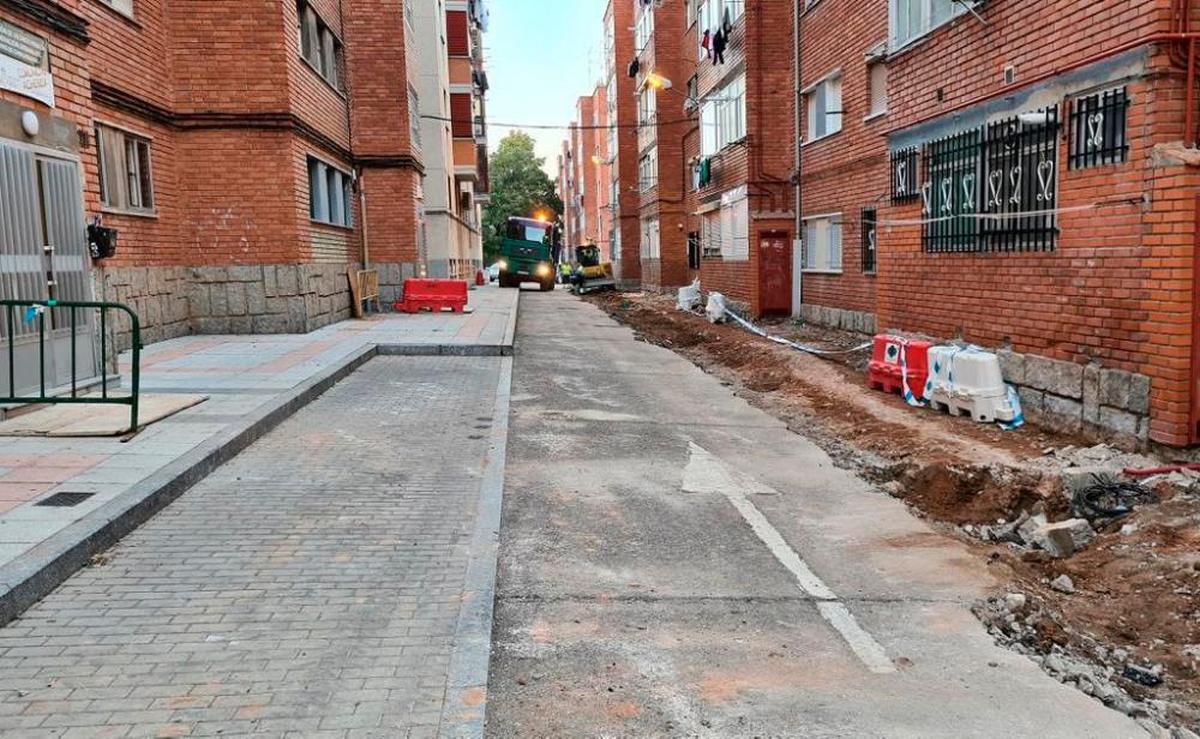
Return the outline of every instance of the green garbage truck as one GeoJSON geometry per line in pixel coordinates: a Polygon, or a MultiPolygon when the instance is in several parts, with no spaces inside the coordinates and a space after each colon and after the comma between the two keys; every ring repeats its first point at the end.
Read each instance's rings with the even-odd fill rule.
{"type": "Polygon", "coordinates": [[[555,269],[561,248],[561,238],[559,230],[554,223],[533,218],[511,217],[504,223],[499,260],[499,285],[504,288],[518,287],[525,282],[538,282],[542,291],[553,290],[556,278],[555,269]]]}

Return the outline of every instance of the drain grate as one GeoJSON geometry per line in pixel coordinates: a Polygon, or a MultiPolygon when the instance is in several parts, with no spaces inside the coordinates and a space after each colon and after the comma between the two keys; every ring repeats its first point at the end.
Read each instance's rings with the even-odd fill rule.
{"type": "Polygon", "coordinates": [[[35,506],[50,507],[73,507],[92,497],[96,493],[80,492],[60,492],[36,503],[35,506]]]}

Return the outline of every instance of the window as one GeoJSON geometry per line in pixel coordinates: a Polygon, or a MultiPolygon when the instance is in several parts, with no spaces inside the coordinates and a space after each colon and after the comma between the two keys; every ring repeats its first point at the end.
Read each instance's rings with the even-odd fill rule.
{"type": "MultiPolygon", "coordinates": [[[[745,7],[745,0],[697,0],[698,44],[705,32],[714,32],[728,20],[731,25],[737,21],[743,16],[745,7]]],[[[701,49],[701,58],[704,54],[703,48],[701,49]]]]}
{"type": "Polygon", "coordinates": [[[983,166],[978,197],[982,199],[982,211],[995,217],[980,221],[980,243],[977,248],[990,251],[1053,251],[1057,234],[1057,175],[1059,128],[1058,109],[1056,105],[1037,112],[987,124],[983,146],[983,166]]]}
{"type": "Polygon", "coordinates": [[[125,15],[132,17],[133,15],[133,0],[101,0],[106,4],[125,15]]]}
{"type": "Polygon", "coordinates": [[[816,84],[806,94],[806,104],[808,128],[807,140],[811,142],[839,132],[842,127],[842,82],[840,74],[835,74],[816,84]]]}
{"type": "Polygon", "coordinates": [[[638,100],[638,120],[639,124],[648,124],[655,121],[657,110],[657,99],[656,90],[647,84],[639,93],[638,100]]]}
{"type": "Polygon", "coordinates": [[[890,0],[891,49],[898,49],[916,40],[939,26],[964,13],[976,3],[972,0],[890,0]]]}
{"type": "Polygon", "coordinates": [[[297,4],[301,57],[324,79],[332,86],[340,90],[340,68],[342,56],[342,45],[330,29],[320,18],[306,0],[299,0],[297,4]]]}
{"type": "Polygon", "coordinates": [[[347,227],[353,226],[352,214],[353,198],[351,189],[352,179],[349,174],[329,164],[310,156],[308,160],[308,168],[310,191],[310,217],[317,222],[347,227]]]}
{"type": "Polygon", "coordinates": [[[1127,113],[1129,102],[1126,88],[1122,87],[1071,100],[1071,105],[1069,162],[1072,170],[1128,161],[1129,147],[1126,130],[1127,113]]]}
{"type": "Polygon", "coordinates": [[[101,204],[105,207],[116,210],[149,213],[154,213],[154,198],[151,162],[151,148],[149,140],[127,132],[105,126],[98,126],[96,130],[99,159],[101,204]]]}
{"type": "Polygon", "coordinates": [[[414,88],[410,86],[408,91],[409,103],[409,113],[410,131],[412,140],[415,145],[420,146],[421,142],[421,117],[419,99],[418,94],[414,88]]]}
{"type": "Polygon", "coordinates": [[[660,232],[660,221],[656,218],[644,220],[642,224],[641,247],[640,251],[642,259],[661,259],[660,232]]]}
{"type": "Polygon", "coordinates": [[[635,49],[636,53],[640,53],[647,48],[653,35],[654,25],[654,13],[652,8],[642,4],[636,23],[635,30],[635,49]]]}
{"type": "Polygon", "coordinates": [[[864,274],[874,274],[876,270],[877,240],[877,212],[875,208],[868,208],[861,211],[860,227],[861,231],[861,269],[864,274]]]}
{"type": "Polygon", "coordinates": [[[744,73],[738,75],[721,88],[715,90],[700,102],[701,156],[712,156],[728,145],[744,138],[746,134],[746,107],[745,78],[744,73]]]}
{"type": "Polygon", "coordinates": [[[749,208],[748,191],[744,185],[722,194],[719,207],[702,215],[700,236],[701,250],[703,257],[721,257],[727,261],[744,261],[749,259],[749,208]]]}
{"type": "Polygon", "coordinates": [[[824,216],[816,216],[804,219],[805,233],[802,254],[802,268],[807,271],[826,272],[840,272],[842,268],[842,226],[840,214],[824,216]]]}
{"type": "Polygon", "coordinates": [[[924,220],[923,241],[926,252],[1015,251],[1053,251],[1056,238],[1058,107],[1054,107],[997,121],[925,144],[923,153],[925,180],[921,188],[924,220]]]}
{"type": "Polygon", "coordinates": [[[882,62],[875,62],[868,65],[867,69],[868,83],[868,118],[878,116],[887,112],[888,108],[887,79],[887,65],[882,62]]]}
{"type": "Polygon", "coordinates": [[[657,187],[658,181],[658,157],[657,146],[651,148],[639,159],[639,174],[640,190],[644,192],[657,187]]]}

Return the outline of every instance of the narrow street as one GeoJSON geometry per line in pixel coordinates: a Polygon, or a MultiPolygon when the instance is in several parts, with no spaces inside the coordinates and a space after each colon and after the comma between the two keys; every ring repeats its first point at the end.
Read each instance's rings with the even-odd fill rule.
{"type": "Polygon", "coordinates": [[[1132,737],[1145,733],[1133,721],[1046,676],[1031,660],[997,647],[967,607],[994,583],[983,565],[955,542],[932,531],[897,502],[833,465],[825,453],[672,352],[641,342],[594,306],[559,292],[523,295],[517,337],[487,725],[491,737],[801,737],[828,736],[933,737],[1132,737]]]}

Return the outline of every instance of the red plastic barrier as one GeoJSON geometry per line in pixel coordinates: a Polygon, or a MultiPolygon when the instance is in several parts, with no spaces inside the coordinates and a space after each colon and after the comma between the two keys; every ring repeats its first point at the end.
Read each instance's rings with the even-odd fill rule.
{"type": "Polygon", "coordinates": [[[901,394],[906,374],[908,387],[916,399],[922,399],[929,373],[928,364],[928,351],[931,346],[930,342],[909,340],[902,337],[881,334],[874,337],[873,355],[869,367],[869,384],[871,388],[890,393],[901,394]]]}
{"type": "Polygon", "coordinates": [[[396,302],[394,309],[399,312],[414,313],[427,309],[435,313],[448,309],[458,313],[464,312],[468,301],[468,283],[464,280],[426,279],[407,279],[404,283],[402,300],[396,302]]]}

